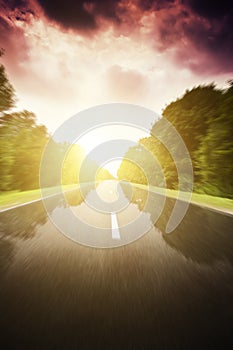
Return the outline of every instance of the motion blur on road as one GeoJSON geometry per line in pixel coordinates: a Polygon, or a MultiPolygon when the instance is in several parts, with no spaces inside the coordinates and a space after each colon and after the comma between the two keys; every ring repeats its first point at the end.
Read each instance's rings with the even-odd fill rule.
{"type": "Polygon", "coordinates": [[[1,327],[3,349],[24,349],[221,349],[233,346],[232,326],[233,322],[233,240],[232,232],[233,216],[190,205],[182,222],[169,234],[165,233],[166,226],[176,201],[152,192],[148,205],[149,192],[128,183],[117,183],[113,181],[85,187],[85,191],[75,190],[49,198],[45,206],[40,202],[26,205],[1,213],[0,268],[1,287],[0,293],[1,327]],[[104,206],[97,212],[93,205],[99,197],[111,213],[106,212],[104,206]],[[71,221],[68,213],[72,212],[77,221],[71,221]],[[136,221],[138,225],[130,225],[136,221]]]}

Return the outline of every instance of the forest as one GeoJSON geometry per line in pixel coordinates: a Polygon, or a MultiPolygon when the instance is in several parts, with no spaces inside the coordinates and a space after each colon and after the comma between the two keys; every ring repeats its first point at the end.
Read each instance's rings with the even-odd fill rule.
{"type": "MultiPolygon", "coordinates": [[[[229,81],[229,86],[225,89],[219,89],[213,84],[198,86],[186,91],[184,95],[168,105],[163,111],[161,119],[155,122],[151,129],[151,136],[140,140],[139,146],[130,148],[125,155],[118,172],[119,179],[130,181],[143,184],[147,184],[172,189],[178,189],[178,184],[177,163],[183,163],[187,160],[186,156],[181,154],[175,162],[170,153],[179,155],[179,145],[174,139],[174,135],[163,124],[164,119],[168,120],[175,128],[187,147],[193,168],[194,192],[199,193],[204,193],[215,196],[233,198],[233,81],[229,81]],[[166,140],[169,147],[165,147],[160,139],[166,140]]],[[[187,179],[183,179],[183,190],[186,190],[185,183],[188,184],[190,180],[187,173],[187,179]]],[[[182,176],[186,176],[185,172],[182,176]]]]}
{"type": "MultiPolygon", "coordinates": [[[[171,103],[163,110],[162,117],[151,127],[151,136],[140,140],[138,146],[130,148],[122,161],[118,171],[118,178],[137,183],[146,184],[173,189],[177,189],[180,180],[177,173],[177,161],[173,159],[172,154],[179,153],[179,147],[169,130],[163,127],[166,118],[175,128],[187,147],[193,168],[194,188],[195,193],[204,193],[216,196],[233,198],[233,81],[229,81],[229,86],[225,89],[217,88],[214,84],[199,86],[187,91],[182,97],[171,103]],[[167,140],[169,147],[165,147],[161,139],[167,140]]],[[[50,144],[50,154],[47,154],[46,170],[47,178],[42,184],[47,187],[55,186],[62,181],[62,184],[70,184],[77,183],[79,170],[85,155],[84,150],[77,144],[73,145],[56,143],[51,137],[45,125],[38,125],[35,113],[26,110],[19,112],[12,111],[16,104],[16,96],[15,91],[7,76],[4,66],[0,64],[0,191],[9,191],[16,190],[21,191],[40,188],[39,176],[41,160],[44,149],[49,140],[50,144]],[[62,173],[59,179],[54,170],[62,162],[62,173]]],[[[105,169],[101,169],[97,176],[98,180],[110,179],[114,177],[105,169]]],[[[191,180],[188,174],[183,173],[183,191],[191,180]]],[[[178,158],[179,164],[185,164],[186,158],[182,154],[178,158]]],[[[90,172],[97,167],[91,159],[88,168],[90,172]]]]}

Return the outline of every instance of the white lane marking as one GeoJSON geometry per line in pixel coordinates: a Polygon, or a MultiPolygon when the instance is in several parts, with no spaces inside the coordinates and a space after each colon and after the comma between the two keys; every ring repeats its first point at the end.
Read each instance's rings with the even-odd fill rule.
{"type": "MultiPolygon", "coordinates": [[[[11,207],[5,208],[0,210],[0,213],[8,211],[14,209],[28,205],[34,203],[41,201],[42,201],[42,198],[37,198],[39,199],[31,200],[31,201],[19,204],[16,205],[11,207]]],[[[59,194],[54,194],[46,197],[42,197],[45,199],[58,195],[59,194]]]]}
{"type": "Polygon", "coordinates": [[[116,239],[120,240],[121,239],[120,234],[117,218],[116,214],[112,212],[111,214],[111,218],[112,234],[112,239],[116,239]]]}
{"type": "Polygon", "coordinates": [[[62,194],[63,193],[69,192],[71,191],[75,191],[75,189],[67,189],[62,192],[56,193],[46,196],[41,197],[37,199],[29,201],[24,203],[18,204],[14,206],[9,207],[2,209],[0,209],[0,213],[8,211],[12,209],[14,209],[28,205],[34,203],[41,201],[43,200],[41,199],[48,199],[62,194]]]}

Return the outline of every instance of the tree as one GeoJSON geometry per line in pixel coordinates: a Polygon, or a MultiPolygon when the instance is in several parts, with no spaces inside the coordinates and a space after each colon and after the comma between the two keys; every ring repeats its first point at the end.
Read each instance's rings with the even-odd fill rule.
{"type": "MultiPolygon", "coordinates": [[[[229,88],[225,90],[217,89],[214,84],[195,87],[190,91],[186,91],[185,95],[168,105],[163,112],[163,117],[152,126],[151,133],[151,137],[140,140],[139,144],[149,150],[160,165],[163,171],[167,188],[177,189],[180,182],[183,190],[189,190],[191,178],[187,166],[191,157],[194,173],[194,191],[220,196],[233,198],[233,83],[231,79],[229,88]],[[170,122],[186,145],[189,153],[183,152],[180,146],[179,138],[174,137],[174,133],[163,121],[164,118],[170,122]],[[179,170],[179,178],[178,180],[177,167],[179,170]],[[173,157],[175,154],[175,162],[173,157]]],[[[126,158],[130,157],[131,161],[137,161],[140,156],[138,152],[139,147],[135,147],[128,150],[123,160],[118,173],[119,178],[124,178],[134,182],[147,183],[142,177],[141,172],[130,164],[126,165],[126,158]]],[[[164,186],[161,176],[161,171],[158,167],[156,162],[143,155],[142,169],[149,175],[148,179],[150,184],[158,186],[164,186]]]]}
{"type": "Polygon", "coordinates": [[[1,168],[0,179],[0,190],[24,190],[28,189],[39,188],[39,170],[41,157],[45,144],[47,143],[48,137],[47,131],[45,126],[36,124],[36,117],[32,112],[25,111],[21,112],[17,112],[9,114],[4,114],[0,119],[0,144],[1,148],[0,155],[0,164],[1,168]]]}
{"type": "Polygon", "coordinates": [[[218,110],[218,115],[214,120],[210,120],[209,123],[208,130],[205,136],[202,140],[199,148],[195,154],[195,161],[198,174],[200,176],[199,191],[208,193],[208,194],[233,198],[233,118],[233,87],[231,84],[228,89],[222,93],[221,99],[222,98],[220,107],[218,110]]]}
{"type": "MultiPolygon", "coordinates": [[[[10,185],[11,181],[11,175],[9,174],[9,170],[12,164],[13,160],[13,155],[12,153],[13,149],[12,145],[12,141],[9,137],[8,132],[8,128],[5,123],[5,117],[2,113],[13,107],[15,103],[15,99],[14,90],[8,79],[6,75],[4,66],[0,64],[0,166],[1,170],[0,177],[0,189],[8,189],[10,185]]],[[[0,58],[4,53],[4,51],[1,47],[0,52],[0,58]]]]}
{"type": "MultiPolygon", "coordinates": [[[[0,65],[0,113],[1,113],[10,109],[15,106],[15,94],[13,86],[12,86],[7,77],[4,66],[2,65],[0,65]]],[[[3,54],[4,50],[2,49],[0,49],[0,58],[3,54]]]]}

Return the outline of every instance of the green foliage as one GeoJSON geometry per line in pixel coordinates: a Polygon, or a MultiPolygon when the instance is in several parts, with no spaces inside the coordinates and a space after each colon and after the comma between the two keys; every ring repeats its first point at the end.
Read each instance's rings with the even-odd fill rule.
{"type": "MultiPolygon", "coordinates": [[[[193,161],[194,158],[194,154],[198,148],[202,139],[206,135],[210,119],[214,120],[218,115],[221,102],[221,90],[217,90],[213,84],[205,86],[199,86],[189,91],[181,98],[167,106],[163,112],[163,117],[172,123],[182,138],[193,161]]],[[[195,181],[198,181],[197,175],[194,162],[194,169],[195,181]]]]}
{"type": "MultiPolygon", "coordinates": [[[[121,164],[121,165],[118,170],[117,174],[119,179],[132,182],[134,183],[147,184],[147,179],[144,172],[143,171],[138,165],[131,161],[130,160],[124,159],[121,164]]],[[[130,153],[136,152],[136,150],[132,149],[130,149],[130,153]]],[[[126,153],[126,158],[127,158],[128,153],[127,155],[126,153]]]]}
{"type": "Polygon", "coordinates": [[[198,191],[220,196],[226,196],[233,199],[233,85],[228,90],[222,93],[221,106],[219,109],[217,117],[208,121],[208,129],[206,134],[200,142],[200,146],[197,150],[194,158],[197,171],[200,178],[198,191]]]}
{"type": "Polygon", "coordinates": [[[1,113],[8,110],[13,107],[14,107],[15,103],[15,98],[13,86],[10,83],[6,75],[4,66],[2,65],[0,65],[0,113],[1,113]]]}
{"type": "Polygon", "coordinates": [[[39,171],[41,156],[45,145],[48,139],[47,131],[44,126],[38,126],[36,123],[36,118],[34,114],[27,111],[17,112],[9,114],[4,114],[0,119],[0,133],[1,137],[0,142],[0,165],[1,169],[0,178],[0,190],[22,190],[38,188],[39,186],[39,171]]]}
{"type": "MultiPolygon", "coordinates": [[[[174,126],[183,140],[187,148],[192,161],[194,172],[194,190],[198,192],[225,197],[233,198],[233,84],[230,80],[230,87],[226,90],[216,89],[214,85],[200,86],[186,92],[184,96],[169,104],[163,112],[163,118],[158,121],[152,126],[151,133],[151,137],[146,138],[139,141],[139,145],[145,148],[153,155],[154,159],[150,159],[143,156],[144,162],[141,161],[142,167],[146,173],[147,181],[152,185],[163,187],[166,186],[161,175],[161,170],[162,169],[167,188],[174,189],[178,189],[178,183],[182,181],[182,190],[186,190],[190,182],[190,177],[185,170],[188,159],[187,155],[180,153],[179,147],[179,143],[175,140],[173,135],[162,121],[164,117],[174,126]],[[176,165],[183,170],[178,182],[176,165]],[[166,141],[168,149],[158,140],[161,138],[166,141]],[[176,155],[176,164],[175,163],[172,155],[176,155]],[[159,162],[161,169],[158,166],[159,162]]],[[[137,169],[133,163],[137,163],[139,158],[139,147],[133,147],[127,152],[118,172],[118,178],[134,182],[146,184],[146,180],[141,176],[141,170],[137,169]],[[132,163],[127,165],[126,161],[129,157],[132,163]]]]}

